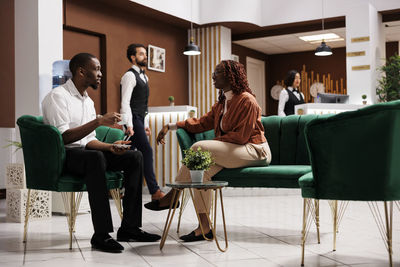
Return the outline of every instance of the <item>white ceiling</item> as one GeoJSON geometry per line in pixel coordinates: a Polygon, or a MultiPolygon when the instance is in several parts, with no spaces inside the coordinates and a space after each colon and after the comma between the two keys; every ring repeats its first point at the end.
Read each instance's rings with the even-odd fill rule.
{"type": "MultiPolygon", "coordinates": [[[[233,42],[237,44],[269,55],[276,54],[280,54],[297,52],[310,51],[315,50],[318,44],[311,44],[298,38],[301,36],[319,34],[331,32],[336,34],[345,40],[330,42],[325,42],[332,48],[345,47],[346,39],[345,28],[338,28],[322,31],[317,31],[284,35],[258,38],[236,41],[233,42]]],[[[385,32],[386,42],[396,41],[400,41],[400,21],[383,23],[390,27],[385,27],[385,32]]]]}

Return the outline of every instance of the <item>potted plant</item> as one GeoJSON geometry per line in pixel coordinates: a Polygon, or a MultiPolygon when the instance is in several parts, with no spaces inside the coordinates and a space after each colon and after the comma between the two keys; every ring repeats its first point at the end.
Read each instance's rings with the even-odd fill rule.
{"type": "Polygon", "coordinates": [[[400,55],[395,55],[390,57],[386,64],[378,69],[383,73],[382,77],[379,81],[378,79],[379,85],[376,91],[380,102],[385,102],[400,99],[400,55]]]}
{"type": "Polygon", "coordinates": [[[170,106],[174,106],[174,96],[169,96],[168,99],[170,103],[170,106]]]}
{"type": "Polygon", "coordinates": [[[367,100],[367,96],[368,95],[364,94],[362,96],[363,101],[362,102],[365,106],[367,103],[366,98],[367,100]]]}
{"type": "Polygon", "coordinates": [[[211,152],[207,151],[203,151],[200,147],[196,151],[191,148],[190,149],[184,151],[185,156],[183,160],[181,161],[190,171],[192,182],[202,182],[203,180],[204,171],[209,169],[211,165],[215,164],[214,163],[213,158],[212,160],[211,152]]]}

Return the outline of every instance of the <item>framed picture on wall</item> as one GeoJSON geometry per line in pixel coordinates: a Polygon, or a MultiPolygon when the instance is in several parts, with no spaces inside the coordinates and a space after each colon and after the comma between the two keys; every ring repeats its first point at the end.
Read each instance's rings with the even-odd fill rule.
{"type": "Polygon", "coordinates": [[[165,56],[166,52],[165,49],[151,45],[148,45],[148,69],[161,72],[165,72],[165,56]]]}

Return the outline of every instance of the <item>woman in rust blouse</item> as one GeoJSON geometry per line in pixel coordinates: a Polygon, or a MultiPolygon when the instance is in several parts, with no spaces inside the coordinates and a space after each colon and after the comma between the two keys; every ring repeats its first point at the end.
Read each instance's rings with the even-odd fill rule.
{"type": "MultiPolygon", "coordinates": [[[[159,133],[157,137],[157,142],[164,144],[164,138],[168,130],[173,130],[177,128],[182,128],[191,133],[197,133],[209,130],[214,129],[216,137],[212,140],[204,140],[195,143],[192,148],[197,150],[198,147],[211,152],[215,163],[209,170],[204,172],[204,181],[209,181],[217,173],[224,168],[235,168],[249,166],[263,166],[268,165],[271,161],[271,152],[264,134],[264,130],[261,120],[261,109],[258,104],[253,93],[249,87],[244,67],[242,64],[231,60],[225,60],[218,64],[212,76],[216,88],[220,89],[218,102],[213,105],[211,111],[201,117],[200,119],[192,118],[172,124],[165,125],[159,133]]],[[[211,203],[211,198],[210,191],[202,192],[206,205],[202,203],[200,192],[196,192],[194,201],[196,206],[200,212],[200,219],[203,229],[210,229],[206,213],[210,209],[211,203]]],[[[168,209],[173,195],[169,193],[158,201],[154,201],[145,205],[147,209],[157,210],[168,209]]],[[[189,234],[179,237],[186,242],[204,240],[200,226],[189,234]]],[[[175,181],[190,181],[190,176],[189,171],[187,167],[183,165],[180,169],[175,181]]],[[[213,238],[211,229],[206,235],[207,238],[213,238]]]]}

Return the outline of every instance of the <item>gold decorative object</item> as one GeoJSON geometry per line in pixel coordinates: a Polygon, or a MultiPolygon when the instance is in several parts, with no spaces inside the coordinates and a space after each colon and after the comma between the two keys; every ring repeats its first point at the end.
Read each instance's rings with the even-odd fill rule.
{"type": "Polygon", "coordinates": [[[352,66],[352,70],[356,71],[357,70],[368,70],[370,69],[370,65],[360,65],[356,66],[352,66]]]}
{"type": "MultiPolygon", "coordinates": [[[[304,99],[307,104],[313,102],[313,97],[310,91],[311,85],[315,83],[322,83],[325,89],[324,91],[327,93],[343,94],[347,94],[347,89],[343,87],[345,86],[346,82],[345,78],[340,78],[340,80],[335,80],[331,79],[331,73],[323,74],[315,73],[312,69],[310,73],[306,71],[306,65],[304,65],[300,73],[301,77],[301,83],[299,89],[304,95],[304,99]],[[322,80],[321,78],[322,75],[322,80]],[[340,81],[340,86],[339,84],[340,81]]],[[[284,84],[283,80],[276,82],[279,83],[284,84]]]]}
{"type": "Polygon", "coordinates": [[[351,42],[353,43],[356,42],[366,42],[370,40],[370,37],[368,36],[364,37],[351,38],[351,42]]]}
{"type": "Polygon", "coordinates": [[[358,51],[354,52],[350,52],[346,53],[346,56],[349,57],[361,56],[365,56],[366,52],[365,54],[365,51],[358,51]]]}

